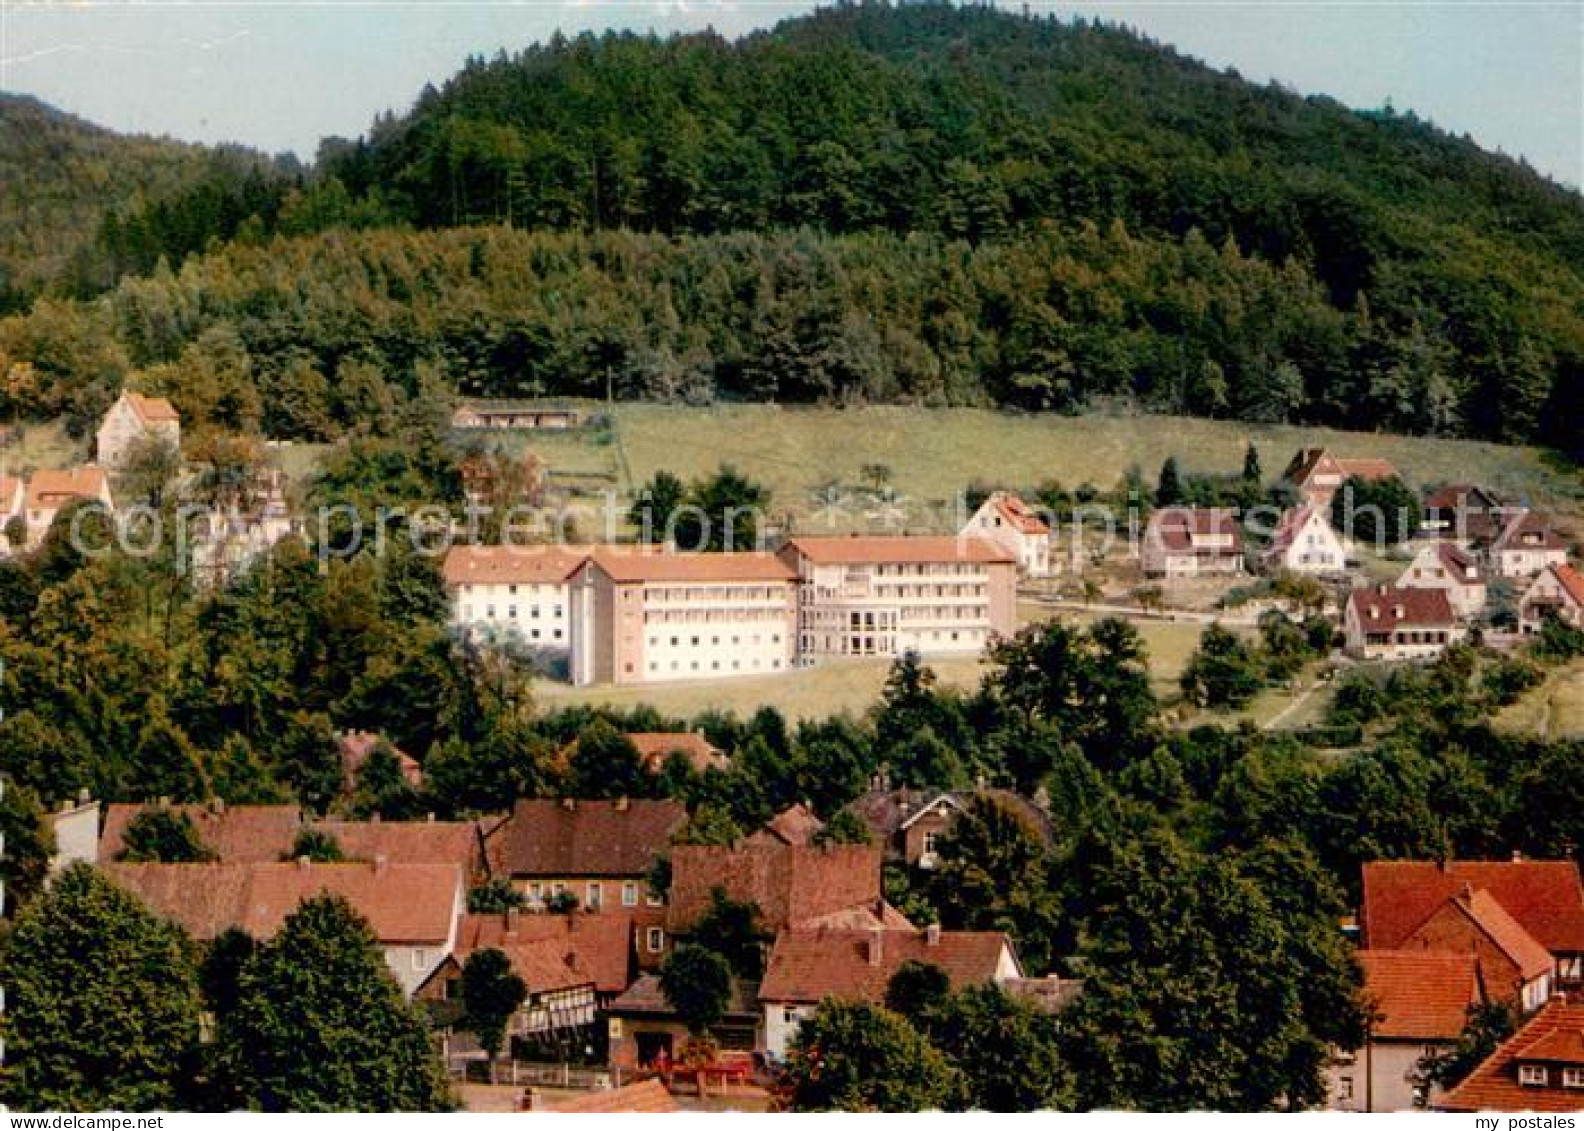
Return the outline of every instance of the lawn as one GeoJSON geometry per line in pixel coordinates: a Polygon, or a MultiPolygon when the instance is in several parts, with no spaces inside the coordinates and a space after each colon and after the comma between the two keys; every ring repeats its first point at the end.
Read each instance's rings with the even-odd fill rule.
{"type": "Polygon", "coordinates": [[[1504,729],[1530,734],[1554,740],[1584,737],[1584,660],[1577,660],[1550,673],[1546,682],[1521,697],[1519,701],[1498,714],[1496,724],[1504,729]]]}

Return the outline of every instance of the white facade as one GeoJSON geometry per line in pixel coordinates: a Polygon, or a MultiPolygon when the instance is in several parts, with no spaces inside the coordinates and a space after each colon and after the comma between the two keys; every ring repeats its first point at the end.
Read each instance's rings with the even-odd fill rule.
{"type": "Polygon", "coordinates": [[[1307,507],[1288,513],[1276,538],[1263,556],[1262,561],[1268,570],[1313,575],[1338,574],[1346,570],[1346,552],[1341,540],[1318,509],[1307,507]]]}
{"type": "Polygon", "coordinates": [[[1532,581],[1521,597],[1519,607],[1519,623],[1521,634],[1533,634],[1540,631],[1547,615],[1554,615],[1575,628],[1584,628],[1584,575],[1569,564],[1549,566],[1532,581]]]}
{"type": "Polygon", "coordinates": [[[1404,588],[1438,589],[1446,593],[1454,614],[1463,619],[1472,619],[1482,612],[1486,603],[1486,586],[1471,555],[1447,543],[1431,542],[1422,547],[1398,579],[1397,586],[1404,588]]]}
{"type": "Polygon", "coordinates": [[[459,585],[454,592],[453,623],[462,629],[489,634],[513,636],[528,644],[554,649],[567,649],[570,641],[571,585],[566,582],[503,582],[459,585]]]}
{"type": "Polygon", "coordinates": [[[163,399],[146,397],[125,390],[108,411],[99,428],[96,439],[97,460],[103,467],[121,469],[136,443],[146,440],[159,441],[180,450],[180,421],[170,403],[163,399]]]}
{"type": "Polygon", "coordinates": [[[381,940],[381,949],[386,962],[402,989],[405,996],[411,998],[419,988],[454,951],[456,947],[460,922],[467,910],[465,878],[459,870],[452,912],[449,917],[448,935],[441,939],[414,941],[381,940]]]}
{"type": "Polygon", "coordinates": [[[1450,645],[1463,639],[1465,631],[1452,614],[1450,603],[1441,590],[1420,590],[1382,586],[1354,591],[1350,596],[1343,620],[1348,652],[1357,658],[1376,661],[1401,661],[1431,659],[1439,655],[1450,645]]]}
{"type": "Polygon", "coordinates": [[[1020,574],[1030,577],[1044,577],[1051,573],[1051,536],[1049,528],[1021,499],[998,491],[986,499],[960,532],[965,536],[981,537],[994,543],[1015,557],[1020,574]]]}

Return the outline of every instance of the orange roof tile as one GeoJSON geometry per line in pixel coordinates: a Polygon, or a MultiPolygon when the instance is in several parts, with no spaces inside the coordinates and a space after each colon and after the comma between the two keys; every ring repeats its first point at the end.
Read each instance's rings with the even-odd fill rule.
{"type": "Polygon", "coordinates": [[[851,536],[794,537],[787,544],[787,549],[817,564],[945,563],[952,562],[995,563],[1015,563],[1015,556],[994,543],[982,538],[955,536],[851,536]]]}
{"type": "Polygon", "coordinates": [[[28,484],[25,506],[29,510],[58,510],[75,499],[103,500],[108,494],[108,481],[104,469],[93,465],[86,465],[64,470],[52,470],[42,469],[34,472],[28,484]]]}
{"type": "Polygon", "coordinates": [[[1361,920],[1365,943],[1370,948],[1397,949],[1428,917],[1467,886],[1485,890],[1539,943],[1555,954],[1584,952],[1584,889],[1577,866],[1571,861],[1522,860],[1518,861],[1450,861],[1444,865],[1431,861],[1374,861],[1363,864],[1361,920]]]}
{"type": "Polygon", "coordinates": [[[668,581],[726,582],[733,581],[793,581],[796,576],[785,563],[774,554],[757,551],[718,553],[674,551],[652,546],[600,545],[590,556],[590,561],[617,583],[668,581]]]}
{"type": "Polygon", "coordinates": [[[1553,564],[1550,569],[1562,589],[1576,605],[1584,606],[1584,575],[1569,563],[1553,564]]]}
{"type": "Polygon", "coordinates": [[[1049,527],[1022,499],[1015,495],[1003,492],[997,492],[991,496],[991,500],[998,511],[1010,526],[1021,533],[1034,535],[1049,534],[1049,527]]]}
{"type": "MultiPolygon", "coordinates": [[[[297,806],[230,806],[190,804],[165,807],[190,819],[204,845],[214,853],[219,863],[254,863],[277,862],[288,853],[303,823],[297,806]]],[[[101,861],[115,861],[123,850],[126,829],[142,812],[162,808],[157,805],[113,803],[106,808],[99,852],[101,861]]]]}
{"type": "Polygon", "coordinates": [[[893,974],[907,960],[934,964],[946,972],[954,988],[985,984],[995,979],[1011,943],[1002,932],[908,930],[789,930],[777,936],[758,995],[763,1001],[815,1003],[828,996],[869,1001],[880,1001],[893,974]]]}
{"type": "Polygon", "coordinates": [[[1454,898],[1453,904],[1463,911],[1498,948],[1511,959],[1524,980],[1539,977],[1554,968],[1554,961],[1549,951],[1537,941],[1483,888],[1454,898]]]}
{"type": "Polygon", "coordinates": [[[1153,512],[1146,527],[1145,540],[1169,550],[1190,551],[1213,556],[1235,556],[1243,554],[1242,533],[1235,514],[1230,510],[1218,508],[1166,507],[1153,512]],[[1207,542],[1211,537],[1218,540],[1213,544],[1207,542]]]}
{"type": "Polygon", "coordinates": [[[729,763],[724,753],[710,743],[704,735],[694,731],[676,732],[630,732],[625,735],[638,751],[645,768],[655,773],[660,770],[671,753],[682,752],[694,770],[701,772],[709,768],[726,769],[729,763]]]}
{"type": "Polygon", "coordinates": [[[1355,477],[1370,480],[1381,480],[1400,477],[1398,471],[1390,461],[1378,458],[1339,459],[1335,461],[1344,478],[1355,477]]]}
{"type": "Polygon", "coordinates": [[[674,800],[635,799],[623,800],[522,799],[517,804],[500,841],[500,866],[511,875],[523,877],[575,876],[644,877],[658,857],[667,851],[672,834],[687,820],[686,808],[674,800]]]}
{"type": "Polygon", "coordinates": [[[824,823],[805,804],[797,803],[777,814],[752,836],[747,839],[751,842],[767,839],[787,845],[798,846],[810,844],[815,836],[824,828],[824,823]]]}
{"type": "Polygon", "coordinates": [[[146,423],[163,422],[179,422],[179,414],[168,399],[157,397],[151,397],[127,390],[123,395],[137,416],[146,423]]]}
{"type": "Polygon", "coordinates": [[[567,914],[527,913],[464,916],[459,926],[456,956],[460,963],[476,950],[494,948],[502,950],[535,992],[592,984],[599,993],[619,994],[631,984],[633,968],[633,917],[625,912],[576,912],[567,914]]]}
{"type": "Polygon", "coordinates": [[[1365,950],[1357,954],[1365,975],[1366,991],[1376,1018],[1371,1031],[1375,1037],[1416,1041],[1455,1040],[1464,1029],[1469,1007],[1483,1002],[1477,959],[1473,954],[1435,952],[1420,950],[1385,951],[1365,950]]]}
{"type": "Polygon", "coordinates": [[[1441,589],[1410,588],[1388,585],[1355,588],[1349,595],[1349,609],[1354,610],[1359,622],[1366,630],[1377,627],[1384,628],[1400,625],[1441,627],[1453,624],[1456,620],[1446,591],[1441,589]]]}
{"type": "MultiPolygon", "coordinates": [[[[1526,1062],[1550,1063],[1553,1048],[1567,1054],[1574,1046],[1570,1038],[1584,1032],[1584,1005],[1552,1000],[1436,1105],[1440,1110],[1459,1112],[1489,1111],[1584,1112],[1584,1089],[1562,1087],[1559,1070],[1551,1067],[1546,1087],[1519,1084],[1518,1067],[1526,1062]]],[[[1584,1055],[1575,1062],[1584,1066],[1584,1055]]]]}
{"type": "Polygon", "coordinates": [[[654,1078],[612,1089],[592,1091],[576,1098],[564,1101],[549,1108],[554,1113],[668,1114],[681,1111],[674,1098],[661,1080],[654,1078]]]}
{"type": "Polygon", "coordinates": [[[450,864],[471,873],[479,855],[479,839],[476,825],[467,822],[411,821],[361,821],[324,820],[314,822],[312,827],[334,838],[346,858],[370,862],[382,858],[390,864],[450,864]]]}
{"type": "Polygon", "coordinates": [[[444,584],[453,587],[468,584],[552,584],[565,582],[589,557],[593,547],[578,545],[557,545],[455,546],[448,551],[443,567],[444,584]]]}
{"type": "Polygon", "coordinates": [[[671,852],[672,870],[668,923],[673,932],[684,932],[711,907],[713,890],[720,887],[732,899],[753,903],[759,908],[765,928],[773,931],[854,907],[870,908],[877,916],[882,905],[881,874],[882,848],[866,845],[793,846],[771,841],[732,846],[677,846],[671,852]]]}
{"type": "Polygon", "coordinates": [[[1526,509],[1512,517],[1493,544],[1493,549],[1498,551],[1507,550],[1542,549],[1554,551],[1567,549],[1567,545],[1548,520],[1534,511],[1526,509]]]}

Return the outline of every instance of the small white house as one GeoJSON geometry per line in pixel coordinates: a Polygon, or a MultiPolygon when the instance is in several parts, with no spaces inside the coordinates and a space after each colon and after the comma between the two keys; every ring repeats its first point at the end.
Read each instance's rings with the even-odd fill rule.
{"type": "Polygon", "coordinates": [[[1473,554],[1452,542],[1438,540],[1422,546],[1413,560],[1398,578],[1397,585],[1402,588],[1439,589],[1446,592],[1454,614],[1463,619],[1474,618],[1485,608],[1487,594],[1485,583],[1480,573],[1478,563],[1473,554]]]}
{"type": "Polygon", "coordinates": [[[1051,531],[1048,525],[1020,497],[1004,492],[995,492],[989,496],[964,526],[961,532],[964,536],[978,536],[993,542],[1016,558],[1019,573],[1028,577],[1048,576],[1050,572],[1051,531]]]}
{"type": "Polygon", "coordinates": [[[1549,566],[1567,563],[1568,545],[1544,517],[1526,508],[1514,515],[1486,550],[1492,572],[1497,576],[1510,579],[1526,579],[1536,577],[1549,566]]]}
{"type": "Polygon", "coordinates": [[[1569,563],[1550,565],[1533,580],[1520,598],[1519,613],[1520,631],[1524,634],[1533,634],[1540,631],[1547,616],[1556,616],[1573,627],[1584,629],[1584,575],[1569,563]]]}
{"type": "Polygon", "coordinates": [[[1139,552],[1143,571],[1149,577],[1171,578],[1239,574],[1244,572],[1244,551],[1241,530],[1235,515],[1231,510],[1187,507],[1167,507],[1152,512],[1139,552]]]}
{"type": "Polygon", "coordinates": [[[1395,661],[1434,658],[1464,635],[1445,591],[1440,589],[1413,589],[1382,585],[1355,589],[1350,593],[1344,620],[1347,651],[1357,659],[1395,661]]]}
{"type": "Polygon", "coordinates": [[[115,470],[123,467],[136,444],[149,440],[160,441],[179,451],[180,445],[180,416],[169,401],[163,398],[146,397],[133,391],[124,391],[107,412],[97,433],[97,459],[102,466],[115,470]]]}
{"type": "Polygon", "coordinates": [[[1286,512],[1270,543],[1261,555],[1262,566],[1269,572],[1288,572],[1312,575],[1340,574],[1346,570],[1346,552],[1341,540],[1318,508],[1310,506],[1299,506],[1286,512]]]}

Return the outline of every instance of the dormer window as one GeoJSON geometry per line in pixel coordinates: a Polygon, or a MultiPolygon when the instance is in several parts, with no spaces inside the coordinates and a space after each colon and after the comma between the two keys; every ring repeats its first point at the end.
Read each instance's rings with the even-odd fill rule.
{"type": "Polygon", "coordinates": [[[1547,1087],[1549,1080],[1549,1074],[1546,1065],[1525,1064],[1519,1066],[1519,1083],[1524,1086],[1531,1087],[1547,1087]]]}

